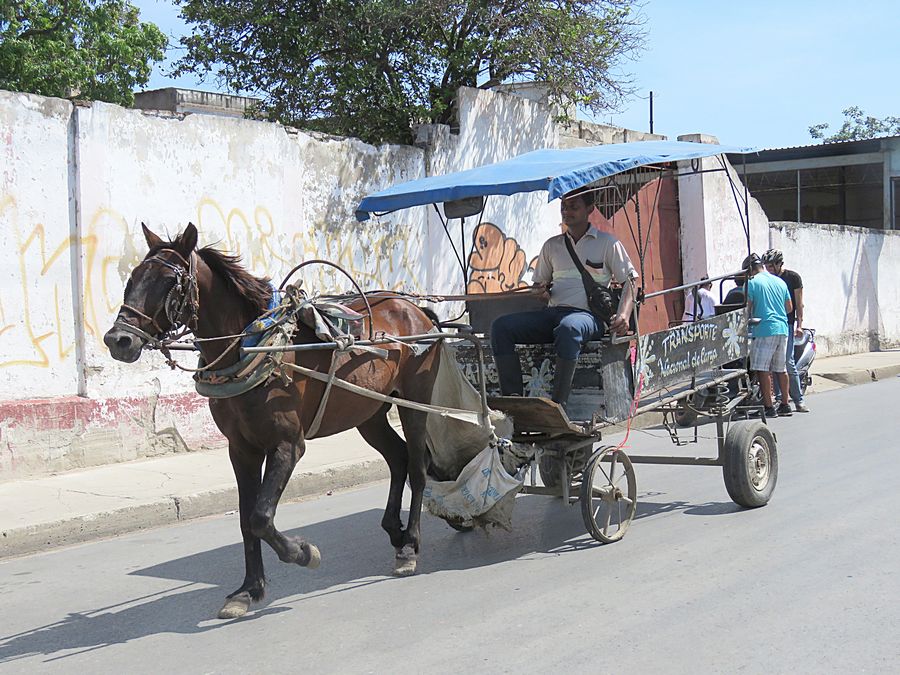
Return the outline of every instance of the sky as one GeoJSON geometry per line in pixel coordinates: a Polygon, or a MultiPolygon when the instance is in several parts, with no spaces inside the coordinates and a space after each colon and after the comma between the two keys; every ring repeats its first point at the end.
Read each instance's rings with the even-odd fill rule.
{"type": "MultiPolygon", "coordinates": [[[[620,111],[593,118],[597,121],[642,131],[649,131],[649,92],[653,91],[654,131],[673,140],[679,135],[698,132],[715,136],[724,144],[771,148],[817,143],[808,133],[808,126],[827,121],[834,132],[842,125],[844,109],[856,105],[873,117],[900,116],[900,89],[895,82],[900,64],[900,42],[896,27],[896,0],[748,0],[742,3],[725,0],[645,0],[642,11],[648,36],[645,50],[621,69],[631,75],[636,92],[620,111]]],[[[175,86],[225,92],[212,78],[202,83],[193,77],[170,78],[164,73],[181,53],[177,38],[189,32],[173,0],[131,0],[141,11],[141,19],[154,22],[170,37],[169,61],[156,67],[147,89],[175,86]]]]}

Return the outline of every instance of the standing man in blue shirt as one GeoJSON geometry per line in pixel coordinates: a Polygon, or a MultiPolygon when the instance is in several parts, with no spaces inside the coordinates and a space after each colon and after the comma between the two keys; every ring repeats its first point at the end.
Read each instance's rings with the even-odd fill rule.
{"type": "Polygon", "coordinates": [[[750,349],[750,369],[756,371],[762,392],[766,417],[791,416],[792,410],[789,403],[785,401],[776,410],[774,406],[772,381],[770,373],[775,373],[782,391],[788,392],[788,379],[786,369],[786,351],[788,336],[788,316],[793,308],[789,289],[782,279],[766,271],[764,264],[755,253],[751,253],[744,261],[742,266],[749,278],[747,285],[747,303],[750,317],[759,321],[752,329],[752,339],[750,349]]]}

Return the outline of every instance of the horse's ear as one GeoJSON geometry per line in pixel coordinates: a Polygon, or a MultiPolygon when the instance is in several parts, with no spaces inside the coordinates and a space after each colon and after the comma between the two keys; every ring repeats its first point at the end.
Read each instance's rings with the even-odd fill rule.
{"type": "Polygon", "coordinates": [[[142,222],[141,224],[145,238],[149,248],[151,249],[164,243],[160,237],[154,233],[142,222]]]}
{"type": "Polygon", "coordinates": [[[198,233],[195,225],[189,222],[183,233],[177,238],[177,248],[182,255],[186,258],[188,257],[197,245],[198,237],[198,233]]]}

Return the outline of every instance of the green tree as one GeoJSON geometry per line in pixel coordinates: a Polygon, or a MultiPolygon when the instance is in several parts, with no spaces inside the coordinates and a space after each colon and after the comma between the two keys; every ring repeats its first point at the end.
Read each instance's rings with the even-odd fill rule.
{"type": "Polygon", "coordinates": [[[192,72],[205,76],[212,74],[231,89],[263,97],[258,115],[271,120],[337,134],[357,136],[371,142],[388,141],[409,142],[411,123],[452,121],[455,93],[460,86],[489,87],[500,83],[538,81],[546,83],[551,102],[572,103],[594,113],[615,109],[630,91],[630,79],[619,71],[624,60],[637,54],[644,42],[643,20],[635,0],[180,0],[183,18],[194,26],[194,34],[181,40],[187,53],[177,64],[176,74],[192,72]]]}
{"type": "Polygon", "coordinates": [[[809,132],[812,138],[821,139],[823,143],[830,143],[844,141],[860,140],[900,134],[900,117],[888,117],[881,119],[866,115],[859,107],[853,106],[842,111],[845,119],[840,129],[835,134],[826,137],[825,132],[829,127],[829,123],[821,123],[809,127],[809,132]]]}
{"type": "Polygon", "coordinates": [[[75,96],[127,105],[133,104],[133,88],[147,84],[153,63],[163,60],[167,38],[154,24],[139,22],[139,10],[126,0],[0,0],[0,88],[60,97],[75,96]]]}

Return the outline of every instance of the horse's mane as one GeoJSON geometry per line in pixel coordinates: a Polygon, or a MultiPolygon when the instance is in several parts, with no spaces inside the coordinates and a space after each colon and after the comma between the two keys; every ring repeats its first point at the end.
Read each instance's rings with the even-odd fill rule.
{"type": "MultiPolygon", "coordinates": [[[[256,316],[264,313],[268,308],[273,292],[269,277],[256,277],[246,270],[242,263],[241,255],[230,255],[210,246],[206,246],[195,251],[209,268],[216,274],[254,310],[256,316]]],[[[161,249],[171,249],[176,250],[182,235],[178,235],[174,241],[156,246],[148,252],[147,257],[151,256],[161,249]]]]}
{"type": "Polygon", "coordinates": [[[273,291],[269,277],[256,277],[246,270],[242,264],[241,256],[227,254],[210,246],[199,248],[197,252],[200,257],[214,273],[218,275],[249,304],[255,309],[258,316],[267,310],[271,299],[273,291]]]}

